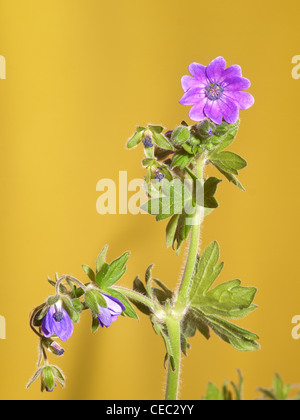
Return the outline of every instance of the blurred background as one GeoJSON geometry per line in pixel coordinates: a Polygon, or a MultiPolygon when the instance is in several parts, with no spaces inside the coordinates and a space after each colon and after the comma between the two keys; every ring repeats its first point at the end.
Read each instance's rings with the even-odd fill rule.
{"type": "Polygon", "coordinates": [[[180,77],[188,72],[188,65],[195,61],[206,65],[214,58],[222,54],[228,65],[241,64],[244,75],[253,82],[250,91],[256,98],[255,107],[241,113],[241,126],[237,140],[232,149],[248,160],[248,168],[241,172],[240,179],[246,188],[245,194],[224,180],[216,194],[221,207],[207,218],[202,231],[203,247],[215,239],[219,242],[225,266],[220,281],[241,278],[243,285],[256,286],[259,309],[237,324],[259,334],[261,350],[254,353],[240,353],[214,336],[208,342],[199,335],[190,340],[193,348],[183,360],[181,399],[201,399],[210,380],[220,386],[225,378],[236,380],[236,368],[241,369],[245,377],[245,398],[256,398],[258,386],[270,387],[274,372],[279,372],[287,383],[300,383],[299,353],[300,341],[291,339],[292,317],[300,313],[300,286],[298,272],[299,238],[299,137],[297,126],[299,116],[300,80],[292,79],[292,57],[299,54],[299,1],[221,1],[207,2],[196,0],[117,0],[110,2],[99,0],[54,0],[50,2],[11,0],[0,0],[0,54],[6,58],[8,78],[0,81],[0,131],[1,217],[0,314],[7,320],[6,340],[0,340],[0,399],[163,399],[166,373],[163,367],[164,344],[153,332],[149,320],[141,314],[139,321],[121,318],[109,328],[92,335],[90,315],[85,312],[71,339],[65,344],[66,354],[60,359],[50,355],[50,359],[62,368],[68,378],[65,391],[58,386],[53,394],[40,394],[38,382],[26,391],[25,386],[35,369],[38,342],[28,325],[30,310],[54,292],[46,277],[67,273],[86,280],[80,264],[94,265],[98,253],[106,243],[110,244],[108,259],[112,260],[128,249],[131,253],[127,273],[120,283],[130,288],[137,273],[142,277],[149,263],[155,263],[154,275],[173,287],[178,284],[186,252],[177,257],[172,250],[165,248],[165,222],[156,223],[154,217],[143,215],[100,215],[96,212],[97,182],[102,178],[118,179],[120,170],[128,171],[128,180],[144,177],[140,162],[143,156],[142,147],[126,152],[125,143],[137,125],[156,123],[172,128],[188,117],[188,108],[178,103],[182,93],[180,77]]]}

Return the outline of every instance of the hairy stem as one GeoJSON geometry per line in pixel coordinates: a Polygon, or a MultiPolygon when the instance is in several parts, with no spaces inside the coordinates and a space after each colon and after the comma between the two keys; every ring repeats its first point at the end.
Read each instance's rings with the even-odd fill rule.
{"type": "Polygon", "coordinates": [[[158,305],[159,304],[155,304],[152,300],[145,296],[133,290],[129,289],[119,286],[115,286],[111,288],[114,289],[117,291],[122,291],[122,293],[130,299],[137,301],[147,306],[153,310],[155,310],[158,305]]]}
{"type": "Polygon", "coordinates": [[[180,373],[181,352],[180,335],[180,319],[173,318],[169,318],[166,323],[167,325],[170,344],[172,351],[173,360],[174,364],[169,361],[167,382],[165,400],[177,400],[178,396],[178,389],[180,373]]]}
{"type": "MultiPolygon", "coordinates": [[[[196,205],[196,212],[192,221],[189,249],[184,273],[182,281],[179,290],[176,305],[178,309],[186,306],[186,301],[192,277],[194,272],[195,266],[197,260],[198,250],[200,239],[200,229],[203,217],[203,207],[196,205]]],[[[198,180],[200,181],[202,188],[204,183],[203,176],[203,168],[205,164],[205,159],[203,159],[198,162],[196,167],[198,180]]]]}
{"type": "MultiPolygon", "coordinates": [[[[166,395],[166,400],[176,400],[178,396],[178,391],[180,375],[181,353],[181,328],[180,324],[187,306],[188,294],[198,255],[198,250],[200,239],[200,228],[202,221],[204,208],[196,204],[196,210],[192,222],[192,223],[188,256],[184,273],[176,301],[174,305],[174,312],[170,314],[170,318],[168,318],[167,323],[168,332],[171,348],[172,348],[175,365],[175,371],[170,360],[169,362],[167,382],[166,395]]],[[[197,177],[203,188],[204,180],[203,167],[204,169],[206,159],[202,157],[197,163],[196,169],[197,173],[197,177]]]]}

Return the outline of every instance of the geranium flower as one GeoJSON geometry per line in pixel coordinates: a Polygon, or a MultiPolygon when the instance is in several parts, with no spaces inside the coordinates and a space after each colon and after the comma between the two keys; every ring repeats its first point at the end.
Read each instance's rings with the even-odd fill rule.
{"type": "Polygon", "coordinates": [[[108,327],[110,326],[112,322],[116,321],[119,315],[126,309],[122,302],[118,299],[114,297],[106,295],[102,293],[101,293],[107,304],[107,308],[101,307],[99,307],[100,311],[100,314],[97,314],[100,326],[103,328],[103,326],[108,327]]]}
{"type": "Polygon", "coordinates": [[[68,314],[64,308],[63,309],[60,301],[54,305],[50,306],[49,310],[43,320],[41,327],[43,335],[47,338],[53,336],[54,334],[58,336],[63,342],[69,339],[73,332],[73,325],[71,320],[68,314]]]}
{"type": "Polygon", "coordinates": [[[242,76],[241,66],[233,65],[225,69],[226,63],[223,57],[217,57],[206,67],[197,63],[190,64],[189,69],[191,76],[183,76],[181,80],[182,87],[185,93],[179,102],[184,105],[193,105],[189,113],[190,118],[195,121],[201,121],[207,117],[217,124],[221,124],[223,118],[228,124],[233,124],[238,120],[239,110],[245,110],[252,106],[254,102],[253,96],[249,93],[243,91],[249,88],[251,84],[250,81],[242,76]]]}

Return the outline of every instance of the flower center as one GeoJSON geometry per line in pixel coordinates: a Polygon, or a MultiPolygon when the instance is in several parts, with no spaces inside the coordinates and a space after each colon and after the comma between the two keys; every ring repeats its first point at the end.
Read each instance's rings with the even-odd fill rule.
{"type": "Polygon", "coordinates": [[[59,312],[55,312],[53,316],[53,318],[56,320],[54,321],[61,322],[63,318],[63,312],[57,311],[59,312]]]}
{"type": "Polygon", "coordinates": [[[210,83],[206,88],[206,96],[211,100],[217,100],[221,97],[224,90],[224,88],[220,85],[217,83],[210,83]]]}

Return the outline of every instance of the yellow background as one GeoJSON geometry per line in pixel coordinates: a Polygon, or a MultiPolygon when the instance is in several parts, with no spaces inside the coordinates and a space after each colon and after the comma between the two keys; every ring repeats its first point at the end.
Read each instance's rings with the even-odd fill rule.
{"type": "Polygon", "coordinates": [[[147,318],[142,315],[139,322],[121,317],[111,328],[92,335],[90,331],[90,315],[85,312],[73,335],[65,345],[66,355],[60,359],[50,355],[51,360],[63,369],[67,377],[67,389],[56,388],[54,394],[40,394],[38,383],[25,391],[25,385],[34,371],[37,354],[37,339],[28,327],[29,311],[54,292],[46,279],[47,275],[53,278],[55,272],[72,274],[84,280],[81,263],[93,265],[102,245],[110,243],[109,260],[114,259],[126,250],[132,250],[127,272],[121,283],[130,287],[136,274],[142,275],[148,264],[155,262],[155,276],[176,287],[183,264],[184,252],[177,258],[172,250],[165,248],[165,222],[157,223],[152,216],[114,215],[99,216],[96,211],[96,182],[103,177],[118,180],[118,170],[128,170],[128,180],[144,176],[140,164],[143,148],[125,151],[125,143],[137,124],[161,123],[170,129],[188,116],[188,108],[177,103],[182,94],[180,79],[187,71],[189,63],[196,61],[206,65],[216,56],[223,55],[229,64],[241,64],[244,75],[252,81],[251,92],[256,98],[255,107],[241,113],[242,122],[237,140],[232,149],[247,159],[249,166],[239,176],[248,191],[242,192],[224,181],[216,193],[221,207],[206,219],[202,235],[204,247],[213,240],[218,240],[225,266],[221,281],[241,278],[244,285],[258,286],[256,301],[260,308],[238,324],[259,334],[262,350],[254,353],[240,353],[213,336],[208,343],[199,335],[191,339],[192,349],[183,362],[181,399],[200,399],[209,380],[220,386],[225,378],[236,379],[236,368],[240,368],[245,376],[245,397],[257,397],[256,386],[270,386],[274,372],[278,371],[288,383],[300,382],[299,352],[300,342],[291,339],[292,317],[300,313],[299,252],[299,132],[298,128],[300,80],[291,78],[292,57],[299,54],[299,1],[267,1],[131,0],[69,0],[45,2],[34,0],[2,0],[0,18],[0,52],[7,60],[7,80],[0,80],[1,262],[0,314],[7,320],[7,340],[0,340],[0,399],[151,399],[162,398],[166,373],[163,368],[164,347],[162,341],[154,334],[147,318]]]}

